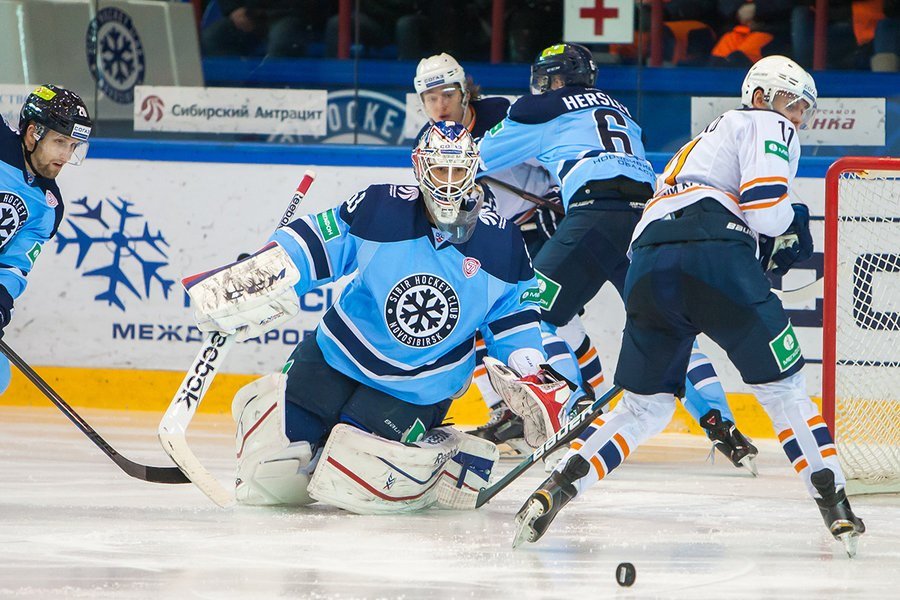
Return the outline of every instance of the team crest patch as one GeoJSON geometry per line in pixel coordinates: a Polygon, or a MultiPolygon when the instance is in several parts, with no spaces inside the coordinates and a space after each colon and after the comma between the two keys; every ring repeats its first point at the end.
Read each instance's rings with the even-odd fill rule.
{"type": "Polygon", "coordinates": [[[86,34],[87,63],[100,91],[114,102],[121,104],[129,104],[133,102],[135,86],[143,84],[146,68],[143,44],[137,30],[130,16],[118,7],[107,7],[99,10],[89,25],[86,34]]]}
{"type": "Polygon", "coordinates": [[[476,274],[480,268],[481,264],[478,260],[467,256],[463,263],[463,272],[466,277],[470,278],[476,274]]]}
{"type": "Polygon", "coordinates": [[[460,306],[458,295],[450,284],[440,277],[429,274],[416,274],[405,278],[396,284],[386,298],[384,312],[385,320],[391,334],[401,343],[407,346],[417,348],[426,348],[441,342],[452,333],[458,323],[460,306]]]}
{"type": "Polygon", "coordinates": [[[59,203],[58,200],[50,190],[46,190],[46,202],[49,207],[53,208],[57,207],[59,203]]]}
{"type": "Polygon", "coordinates": [[[10,192],[0,192],[0,248],[2,248],[10,241],[17,231],[23,227],[28,216],[28,211],[23,199],[17,195],[10,192]]]}

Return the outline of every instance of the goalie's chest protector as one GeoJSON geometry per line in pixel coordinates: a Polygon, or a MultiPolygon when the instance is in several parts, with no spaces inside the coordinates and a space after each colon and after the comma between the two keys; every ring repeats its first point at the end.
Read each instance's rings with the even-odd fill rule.
{"type": "Polygon", "coordinates": [[[411,186],[376,185],[342,205],[337,216],[348,229],[346,242],[357,272],[336,303],[326,314],[316,335],[328,363],[345,374],[411,402],[423,405],[441,401],[464,387],[474,367],[474,334],[499,303],[517,290],[521,279],[530,280],[534,273],[522,273],[523,262],[530,268],[518,230],[493,213],[484,211],[469,242],[454,245],[428,222],[419,189],[411,186]]]}

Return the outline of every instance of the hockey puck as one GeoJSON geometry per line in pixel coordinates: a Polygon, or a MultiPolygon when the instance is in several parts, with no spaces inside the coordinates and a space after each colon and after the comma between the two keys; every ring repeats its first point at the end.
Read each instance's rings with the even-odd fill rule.
{"type": "Polygon", "coordinates": [[[616,580],[619,585],[625,587],[629,587],[634,584],[636,577],[636,570],[632,563],[620,563],[616,570],[616,580]]]}

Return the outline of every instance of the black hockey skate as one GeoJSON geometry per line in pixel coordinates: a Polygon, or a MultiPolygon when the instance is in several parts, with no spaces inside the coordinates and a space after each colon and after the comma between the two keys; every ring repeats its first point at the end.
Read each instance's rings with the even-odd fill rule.
{"type": "Polygon", "coordinates": [[[589,471],[590,465],[581,455],[574,455],[567,463],[561,472],[554,471],[550,476],[530,497],[516,515],[516,531],[513,543],[514,549],[526,541],[532,543],[536,542],[545,532],[560,510],[577,494],[577,490],[573,482],[585,476],[589,471]]]}
{"type": "Polygon", "coordinates": [[[491,410],[489,421],[485,425],[466,433],[489,441],[499,446],[504,443],[511,451],[505,453],[518,456],[532,452],[524,440],[524,427],[521,417],[516,416],[505,404],[501,404],[491,410]]]}
{"type": "Polygon", "coordinates": [[[852,558],[857,554],[858,538],[866,529],[863,521],[854,514],[844,490],[835,491],[834,474],[831,470],[826,468],[811,474],[811,482],[821,497],[815,499],[825,523],[836,540],[842,542],[849,557],[852,558]]]}
{"type": "Polygon", "coordinates": [[[714,444],[714,448],[718,450],[732,462],[736,468],[745,467],[756,477],[758,472],[755,460],[758,454],[758,449],[753,445],[751,440],[742,434],[731,421],[722,418],[719,409],[713,409],[700,418],[700,424],[706,431],[709,438],[714,444]]]}

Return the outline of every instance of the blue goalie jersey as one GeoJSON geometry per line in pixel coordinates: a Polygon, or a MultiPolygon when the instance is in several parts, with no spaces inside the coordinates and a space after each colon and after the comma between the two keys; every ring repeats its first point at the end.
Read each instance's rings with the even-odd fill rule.
{"type": "Polygon", "coordinates": [[[30,175],[26,168],[20,138],[0,117],[0,283],[13,298],[20,297],[26,286],[26,277],[32,268],[44,244],[54,236],[61,221],[64,210],[61,194],[54,180],[30,175]]]}
{"type": "Polygon", "coordinates": [[[587,182],[609,180],[623,176],[653,188],[656,178],[651,165],[646,159],[640,129],[625,106],[601,90],[576,86],[568,86],[539,95],[527,95],[520,98],[511,106],[507,117],[490,130],[480,143],[483,176],[536,158],[555,178],[561,189],[564,206],[567,210],[572,196],[587,182]]]}
{"type": "Polygon", "coordinates": [[[492,355],[505,362],[514,350],[528,346],[543,354],[539,311],[532,299],[538,296],[536,279],[518,228],[490,212],[482,211],[470,241],[454,245],[428,221],[419,188],[413,186],[373,185],[332,210],[302,217],[277,232],[271,237],[287,251],[302,274],[295,290],[300,294],[351,273],[357,273],[317,327],[316,338],[328,364],[345,375],[410,403],[423,405],[434,404],[465,391],[475,366],[475,331],[480,329],[492,355]]]}

